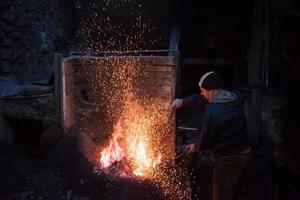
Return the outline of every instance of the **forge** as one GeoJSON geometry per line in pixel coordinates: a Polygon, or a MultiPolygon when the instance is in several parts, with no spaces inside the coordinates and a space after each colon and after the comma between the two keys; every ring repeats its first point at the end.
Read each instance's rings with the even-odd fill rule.
{"type": "Polygon", "coordinates": [[[160,166],[165,166],[174,161],[175,153],[175,117],[172,111],[171,103],[176,94],[177,72],[177,59],[175,51],[160,51],[121,52],[85,53],[71,53],[67,58],[56,54],[56,61],[59,72],[60,94],[56,97],[60,103],[60,115],[64,131],[86,134],[97,141],[97,155],[90,159],[101,171],[110,175],[150,178],[154,177],[158,170],[162,170],[160,166]]]}
{"type": "MultiPolygon", "coordinates": [[[[96,199],[165,200],[211,200],[215,190],[213,180],[216,157],[214,145],[196,155],[187,155],[187,146],[201,136],[206,108],[208,102],[204,101],[194,107],[183,106],[172,112],[171,103],[174,99],[183,99],[200,92],[199,79],[208,72],[214,71],[222,78],[224,90],[240,93],[247,126],[246,134],[253,154],[240,186],[241,196],[253,199],[298,199],[300,195],[300,149],[298,144],[300,87],[299,52],[300,13],[296,0],[258,1],[188,1],[86,0],[53,0],[33,1],[35,0],[0,1],[0,116],[0,199],[36,199],[55,200],[78,199],[92,200],[96,199]]],[[[219,135],[219,127],[214,132],[219,135]]]]}

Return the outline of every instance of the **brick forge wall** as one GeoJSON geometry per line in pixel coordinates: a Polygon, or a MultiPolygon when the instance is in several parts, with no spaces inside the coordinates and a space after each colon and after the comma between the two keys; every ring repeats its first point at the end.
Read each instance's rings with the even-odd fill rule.
{"type": "MultiPolygon", "coordinates": [[[[67,74],[72,77],[67,85],[66,92],[71,83],[73,83],[73,88],[69,91],[72,91],[74,111],[74,124],[75,130],[89,135],[94,141],[100,145],[106,142],[108,137],[112,132],[112,123],[108,121],[109,116],[105,116],[104,109],[109,109],[105,102],[105,98],[101,94],[103,89],[111,89],[109,88],[103,88],[95,86],[95,76],[97,76],[97,68],[102,67],[101,64],[95,64],[98,63],[109,62],[109,58],[105,61],[108,58],[85,57],[72,57],[68,59],[68,70],[72,72],[67,74]]],[[[144,68],[143,70],[147,71],[147,75],[140,74],[132,81],[135,85],[133,93],[137,96],[147,96],[157,98],[165,104],[171,105],[170,104],[175,95],[176,75],[175,61],[173,57],[138,57],[139,66],[144,68]]],[[[175,122],[174,117],[172,117],[169,124],[170,128],[162,127],[161,133],[161,145],[164,150],[164,154],[168,155],[167,157],[172,158],[170,155],[174,155],[175,145],[175,122]]],[[[124,61],[128,58],[124,57],[119,59],[121,64],[123,59],[124,61]]],[[[103,81],[102,77],[98,77],[97,81],[103,81]]],[[[133,60],[137,58],[129,58],[133,60]]]]}

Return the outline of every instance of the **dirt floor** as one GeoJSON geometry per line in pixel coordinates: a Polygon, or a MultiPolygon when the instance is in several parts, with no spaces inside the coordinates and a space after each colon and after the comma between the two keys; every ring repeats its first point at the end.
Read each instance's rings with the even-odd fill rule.
{"type": "MultiPolygon", "coordinates": [[[[60,128],[56,127],[43,132],[39,145],[39,152],[32,148],[32,142],[24,140],[9,145],[0,143],[0,200],[25,200],[29,199],[46,200],[99,200],[103,199],[108,200],[142,200],[164,200],[173,199],[168,196],[163,195],[162,190],[155,185],[148,182],[129,178],[123,179],[105,175],[95,168],[98,162],[95,155],[97,148],[94,142],[87,136],[76,133],[72,133],[68,135],[64,134],[60,128]]],[[[288,166],[280,159],[268,159],[261,155],[256,155],[254,159],[248,165],[249,171],[246,175],[245,182],[246,187],[251,189],[244,194],[243,200],[257,199],[300,199],[299,192],[300,185],[299,172],[288,166]]],[[[202,166],[201,174],[197,178],[200,182],[200,187],[201,199],[211,200],[211,188],[207,186],[210,168],[205,171],[202,166]]],[[[178,198],[182,200],[187,198],[178,198]]]]}
{"type": "Polygon", "coordinates": [[[94,173],[94,167],[88,159],[84,155],[80,146],[82,140],[77,137],[64,135],[55,146],[39,153],[31,154],[30,148],[20,144],[9,146],[1,145],[0,158],[0,167],[1,165],[0,175],[1,179],[0,184],[0,199],[17,200],[37,199],[66,200],[74,199],[81,200],[99,200],[103,199],[107,200],[131,199],[159,200],[164,199],[160,190],[155,186],[145,182],[128,179],[124,179],[114,178],[103,175],[94,173]]]}

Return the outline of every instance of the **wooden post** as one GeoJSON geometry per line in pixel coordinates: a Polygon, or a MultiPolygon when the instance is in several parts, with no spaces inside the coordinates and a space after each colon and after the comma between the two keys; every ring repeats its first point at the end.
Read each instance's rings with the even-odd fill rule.
{"type": "Polygon", "coordinates": [[[250,42],[249,56],[248,79],[248,83],[251,87],[250,108],[250,115],[248,121],[248,125],[249,129],[248,130],[250,134],[249,138],[253,143],[257,144],[260,131],[261,111],[261,87],[260,89],[261,81],[261,64],[263,45],[263,21],[261,20],[263,17],[263,1],[259,0],[253,1],[252,26],[250,42]]]}
{"type": "Polygon", "coordinates": [[[264,69],[265,73],[265,84],[267,88],[269,85],[269,0],[265,0],[265,5],[264,3],[265,9],[264,15],[265,23],[265,37],[264,44],[265,54],[264,58],[265,62],[264,63],[265,65],[264,69]]]}
{"type": "Polygon", "coordinates": [[[55,80],[54,87],[55,85],[54,93],[55,107],[55,111],[56,119],[59,124],[61,124],[61,100],[60,102],[61,96],[61,87],[60,89],[61,76],[62,58],[63,58],[61,54],[54,53],[54,65],[55,71],[54,69],[55,75],[54,73],[55,80]]]}

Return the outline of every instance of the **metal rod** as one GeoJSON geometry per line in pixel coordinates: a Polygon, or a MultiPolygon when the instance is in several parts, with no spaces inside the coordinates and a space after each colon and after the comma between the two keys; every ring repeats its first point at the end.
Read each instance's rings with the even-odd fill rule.
{"type": "Polygon", "coordinates": [[[184,152],[180,154],[176,156],[175,155],[175,159],[177,159],[187,154],[185,153],[187,152],[184,152]]]}
{"type": "Polygon", "coordinates": [[[187,127],[179,126],[178,129],[185,130],[198,131],[198,129],[197,128],[187,127]]]}

